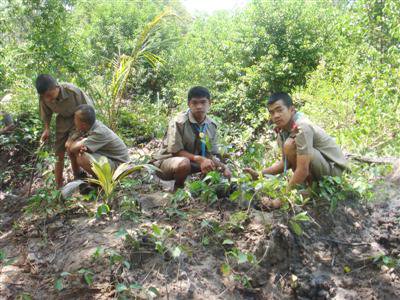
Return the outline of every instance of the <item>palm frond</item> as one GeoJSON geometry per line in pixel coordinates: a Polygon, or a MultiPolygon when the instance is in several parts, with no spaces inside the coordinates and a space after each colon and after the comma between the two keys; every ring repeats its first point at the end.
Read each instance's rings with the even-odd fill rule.
{"type": "Polygon", "coordinates": [[[153,53],[149,52],[143,52],[142,55],[151,65],[153,67],[154,67],[158,64],[164,64],[165,62],[165,60],[159,56],[153,53]]]}
{"type": "Polygon", "coordinates": [[[154,17],[152,21],[145,25],[141,33],[136,41],[136,44],[131,54],[131,56],[138,56],[140,52],[144,50],[151,34],[155,32],[163,19],[174,14],[171,8],[167,7],[164,11],[155,17],[154,17]]]}
{"type": "Polygon", "coordinates": [[[133,173],[141,170],[145,166],[141,165],[132,165],[128,163],[124,163],[120,165],[119,165],[117,169],[115,171],[113,175],[113,180],[116,181],[124,179],[127,176],[133,173]]]}
{"type": "Polygon", "coordinates": [[[164,62],[164,60],[156,54],[149,51],[153,42],[152,38],[154,33],[158,30],[163,19],[169,16],[176,16],[173,12],[171,8],[168,8],[158,15],[150,22],[144,26],[142,31],[136,40],[132,51],[130,55],[118,54],[112,63],[113,69],[112,79],[110,87],[111,103],[108,116],[109,125],[113,130],[117,130],[117,121],[121,105],[124,98],[127,84],[129,78],[136,70],[138,61],[143,59],[149,62],[152,67],[164,62]]]}

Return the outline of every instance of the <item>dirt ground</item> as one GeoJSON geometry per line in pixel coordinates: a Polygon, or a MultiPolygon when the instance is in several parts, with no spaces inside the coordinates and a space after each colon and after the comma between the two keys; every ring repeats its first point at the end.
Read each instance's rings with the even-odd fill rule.
{"type": "Polygon", "coordinates": [[[226,222],[239,208],[228,201],[221,199],[214,205],[208,205],[200,201],[193,201],[176,211],[170,209],[171,194],[162,190],[161,186],[146,185],[132,191],[131,195],[142,204],[141,213],[128,219],[124,217],[124,208],[117,209],[107,218],[97,219],[87,213],[95,210],[97,204],[78,200],[61,211],[47,214],[28,215],[23,211],[29,200],[21,194],[26,193],[26,187],[0,193],[0,249],[3,256],[0,262],[0,299],[186,299],[400,299],[400,269],[381,264],[382,259],[374,262],[374,258],[384,253],[387,257],[400,258],[400,186],[384,182],[376,190],[375,201],[370,203],[360,203],[350,199],[340,203],[338,208],[331,213],[326,203],[314,203],[308,210],[314,221],[306,223],[302,237],[295,234],[289,229],[284,215],[278,211],[249,210],[250,218],[241,228],[233,228],[229,233],[230,243],[223,244],[217,233],[205,225],[214,222],[226,222]],[[238,249],[244,253],[254,253],[257,264],[234,262],[224,254],[231,249],[238,249]],[[154,223],[170,232],[155,239],[150,234],[154,223]],[[166,249],[181,249],[181,253],[174,258],[173,251],[164,251],[164,255],[156,251],[157,241],[166,249]],[[232,267],[230,274],[223,273],[221,266],[229,260],[232,267]],[[129,291],[124,289],[132,285],[129,291]]]}

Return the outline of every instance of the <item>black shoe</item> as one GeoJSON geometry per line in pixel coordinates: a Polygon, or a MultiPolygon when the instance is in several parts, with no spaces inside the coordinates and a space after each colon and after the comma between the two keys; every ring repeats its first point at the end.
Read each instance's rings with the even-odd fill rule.
{"type": "Polygon", "coordinates": [[[96,188],[88,183],[82,183],[79,187],[80,194],[83,195],[87,195],[96,190],[96,188]]]}
{"type": "Polygon", "coordinates": [[[79,173],[74,175],[74,180],[83,180],[87,178],[88,178],[88,174],[84,171],[82,169],[79,173]]]}

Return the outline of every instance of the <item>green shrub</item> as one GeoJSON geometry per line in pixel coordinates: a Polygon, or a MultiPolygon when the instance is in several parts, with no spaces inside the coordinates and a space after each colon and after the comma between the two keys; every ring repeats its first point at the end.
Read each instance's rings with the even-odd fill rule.
{"type": "Polygon", "coordinates": [[[144,103],[135,106],[135,108],[127,109],[122,110],[118,126],[119,130],[127,144],[132,145],[132,144],[145,143],[154,138],[162,138],[166,130],[168,121],[166,109],[163,104],[144,103]]]}

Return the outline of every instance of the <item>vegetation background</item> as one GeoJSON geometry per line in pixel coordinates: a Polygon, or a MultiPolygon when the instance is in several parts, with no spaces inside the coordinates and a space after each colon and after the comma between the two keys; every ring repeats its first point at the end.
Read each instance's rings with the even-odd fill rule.
{"type": "Polygon", "coordinates": [[[163,135],[169,116],[185,108],[187,90],[194,85],[204,85],[211,90],[213,97],[212,114],[219,120],[224,131],[223,144],[241,144],[256,140],[269,130],[266,100],[272,91],[287,91],[293,95],[298,108],[327,130],[348,152],[373,155],[393,155],[400,150],[399,128],[400,90],[400,2],[395,0],[319,1],[286,0],[278,1],[253,0],[242,9],[232,12],[219,12],[209,15],[190,15],[179,1],[33,0],[0,0],[0,97],[11,92],[12,101],[0,105],[16,115],[29,111],[31,118],[36,118],[38,105],[33,82],[38,73],[51,73],[61,81],[72,82],[88,92],[95,101],[101,118],[110,126],[117,129],[129,145],[142,143],[163,135]],[[117,96],[112,90],[122,81],[114,82],[123,56],[138,55],[123,82],[124,88],[117,96]],[[151,23],[157,15],[160,22],[151,23]],[[116,97],[120,104],[113,106],[116,97]],[[146,29],[148,34],[141,40],[146,29]],[[146,52],[154,55],[149,59],[146,52]]]}
{"type": "MultiPolygon", "coordinates": [[[[239,10],[191,14],[179,0],[0,0],[0,100],[0,109],[10,112],[18,123],[14,133],[0,135],[0,295],[8,299],[153,299],[159,297],[166,299],[340,299],[400,299],[400,206],[399,189],[400,163],[391,164],[400,152],[400,0],[250,0],[239,10]],[[55,187],[53,169],[55,158],[49,145],[38,146],[42,130],[34,81],[39,73],[50,73],[62,82],[73,82],[93,98],[99,118],[118,133],[130,147],[131,165],[122,165],[113,175],[108,164],[100,161],[95,164],[99,190],[88,195],[76,193],[64,199],[55,187]],[[351,161],[352,172],[340,177],[327,177],[315,184],[308,198],[295,190],[287,193],[285,177],[261,178],[255,181],[241,171],[246,165],[259,171],[279,155],[266,106],[268,96],[274,91],[286,91],[293,95],[296,107],[332,135],[346,152],[363,157],[364,162],[351,161]],[[194,177],[175,193],[167,193],[149,170],[149,156],[158,148],[170,118],[187,107],[187,90],[194,85],[207,86],[213,95],[211,114],[219,123],[221,149],[234,174],[230,182],[216,171],[202,178],[194,177]],[[265,204],[277,202],[284,205],[275,211],[265,204]]],[[[67,168],[67,182],[72,175],[67,168]]]]}

